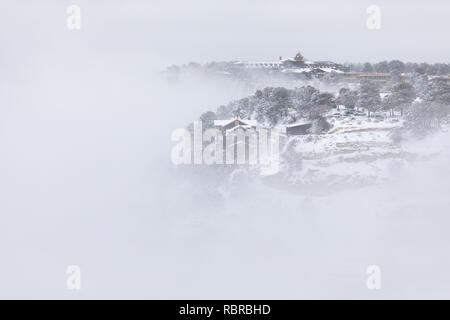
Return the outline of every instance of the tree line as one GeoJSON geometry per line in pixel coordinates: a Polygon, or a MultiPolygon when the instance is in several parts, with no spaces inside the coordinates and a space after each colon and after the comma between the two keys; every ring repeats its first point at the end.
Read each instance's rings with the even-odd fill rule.
{"type": "Polygon", "coordinates": [[[345,87],[341,88],[337,94],[321,91],[310,85],[292,89],[281,87],[267,87],[261,90],[257,90],[253,95],[237,100],[221,106],[215,111],[209,111],[202,114],[200,118],[204,122],[205,129],[212,126],[214,120],[235,118],[248,119],[256,119],[259,123],[268,127],[273,127],[280,124],[291,124],[301,119],[307,119],[321,124],[319,128],[327,129],[325,117],[327,113],[338,106],[344,106],[350,113],[365,112],[369,118],[375,113],[384,112],[391,116],[400,116],[405,118],[411,126],[423,129],[438,127],[443,119],[447,118],[450,113],[450,85],[444,80],[429,81],[427,75],[415,74],[407,81],[400,77],[392,77],[388,83],[381,84],[367,80],[362,81],[357,88],[352,89],[345,87]]]}
{"type": "Polygon", "coordinates": [[[352,72],[366,72],[389,73],[393,72],[408,73],[415,73],[427,75],[446,75],[450,74],[450,63],[436,63],[432,64],[426,63],[421,63],[403,62],[399,60],[393,60],[389,61],[383,61],[376,63],[372,63],[368,62],[364,63],[348,63],[344,65],[352,72]]]}

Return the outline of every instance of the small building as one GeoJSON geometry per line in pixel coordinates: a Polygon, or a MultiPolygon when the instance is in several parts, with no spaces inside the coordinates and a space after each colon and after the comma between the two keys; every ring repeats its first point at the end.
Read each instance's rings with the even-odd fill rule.
{"type": "MultiPolygon", "coordinates": [[[[339,74],[339,77],[345,81],[350,82],[355,82],[355,83],[359,82],[363,80],[367,80],[383,84],[389,81],[391,77],[391,75],[387,73],[364,72],[344,72],[339,74]]],[[[402,79],[406,78],[402,76],[402,79]]]]}
{"type": "Polygon", "coordinates": [[[287,136],[300,135],[305,135],[310,133],[310,130],[312,126],[312,123],[310,122],[300,122],[302,123],[298,123],[289,125],[286,126],[286,134],[287,136]]]}
{"type": "Polygon", "coordinates": [[[257,124],[257,120],[247,120],[236,118],[235,119],[221,120],[214,120],[214,126],[219,129],[225,132],[232,129],[237,129],[237,127],[239,127],[245,130],[253,128],[256,128],[257,124]]]}
{"type": "Polygon", "coordinates": [[[435,76],[431,77],[430,81],[433,83],[444,82],[448,84],[450,84],[450,76],[435,76]]]}

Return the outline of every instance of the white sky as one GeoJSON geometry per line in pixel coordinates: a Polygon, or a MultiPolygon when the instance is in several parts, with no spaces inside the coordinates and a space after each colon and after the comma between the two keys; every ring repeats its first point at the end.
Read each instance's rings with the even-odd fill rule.
{"type": "Polygon", "coordinates": [[[3,0],[0,15],[0,34],[4,48],[13,57],[19,57],[26,52],[31,55],[64,48],[70,42],[78,41],[78,47],[100,52],[104,55],[122,53],[152,57],[152,62],[165,64],[182,63],[193,61],[205,62],[215,60],[252,59],[276,59],[280,56],[292,56],[299,50],[308,58],[314,60],[333,60],[339,62],[359,62],[398,59],[405,61],[449,62],[450,46],[448,41],[450,2],[443,0],[417,1],[377,1],[355,0],[336,1],[326,0],[304,1],[299,0],[227,1],[196,0],[190,1],[173,0],[135,1],[114,0],[110,1],[80,0],[68,2],[56,1],[16,1],[3,0]],[[70,4],[80,5],[82,12],[82,31],[76,34],[67,30],[65,23],[66,16],[65,9],[70,4]],[[377,4],[381,10],[381,30],[370,30],[366,28],[367,6],[377,4]]]}

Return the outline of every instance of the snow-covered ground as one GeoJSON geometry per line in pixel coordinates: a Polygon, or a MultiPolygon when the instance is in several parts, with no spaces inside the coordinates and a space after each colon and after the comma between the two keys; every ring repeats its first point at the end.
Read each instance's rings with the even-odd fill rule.
{"type": "Polygon", "coordinates": [[[407,162],[418,160],[427,156],[423,153],[418,153],[405,142],[395,141],[395,133],[403,128],[404,123],[401,118],[390,118],[380,119],[363,116],[334,116],[327,119],[333,126],[327,133],[319,135],[305,135],[291,137],[289,143],[295,143],[295,151],[301,163],[301,168],[295,171],[290,171],[287,179],[289,183],[302,187],[298,190],[309,191],[319,189],[320,193],[326,193],[332,190],[339,190],[351,187],[360,187],[368,184],[381,183],[388,180],[392,175],[393,170],[407,162]]]}

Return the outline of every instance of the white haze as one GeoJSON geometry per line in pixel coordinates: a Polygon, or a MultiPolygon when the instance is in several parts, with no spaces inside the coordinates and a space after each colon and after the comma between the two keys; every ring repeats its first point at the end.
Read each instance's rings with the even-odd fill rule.
{"type": "MultiPolygon", "coordinates": [[[[449,213],[450,159],[448,134],[443,133],[419,142],[413,147],[435,151],[436,157],[428,161],[406,165],[392,171],[392,182],[379,186],[331,194],[325,197],[300,196],[273,189],[258,183],[242,183],[222,198],[205,193],[205,181],[187,180],[170,162],[170,134],[174,129],[184,127],[201,113],[251,93],[229,83],[199,79],[168,85],[156,73],[170,63],[227,59],[235,57],[268,58],[282,51],[290,54],[306,42],[312,57],[356,61],[389,59],[441,61],[450,52],[436,39],[426,51],[423,45],[416,60],[409,51],[378,52],[376,48],[356,56],[354,50],[337,47],[336,55],[313,37],[291,43],[289,36],[271,38],[274,42],[263,48],[262,37],[257,39],[257,52],[247,40],[265,20],[257,19],[254,26],[241,25],[230,34],[203,36],[204,31],[222,8],[226,12],[223,24],[239,9],[237,2],[227,5],[223,2],[196,10],[185,6],[186,15],[178,8],[174,17],[170,16],[164,1],[155,1],[155,11],[166,13],[158,20],[152,6],[139,1],[127,6],[124,1],[79,2],[83,12],[82,29],[79,33],[65,30],[65,6],[54,1],[9,3],[1,13],[0,32],[2,39],[0,91],[0,298],[268,298],[450,298],[449,213]],[[70,264],[80,265],[82,273],[82,290],[67,291],[65,269],[70,264]],[[371,264],[380,265],[382,272],[382,290],[369,291],[366,287],[366,267],[371,264]],[[179,29],[188,25],[200,33],[189,44],[179,29]],[[191,13],[203,19],[195,25],[189,18],[191,13]]],[[[249,15],[255,6],[266,12],[276,4],[268,1],[266,7],[250,0],[242,9],[249,15]]],[[[351,2],[351,12],[365,7],[351,2]]],[[[425,13],[439,18],[444,10],[425,13]]],[[[307,20],[307,25],[320,29],[314,20],[307,20]]],[[[351,18],[364,24],[364,17],[351,18]]],[[[435,2],[448,9],[447,2],[435,2]]],[[[291,8],[298,2],[286,1],[291,8]]],[[[315,4],[311,9],[320,17],[315,4]]],[[[284,20],[277,16],[271,23],[284,20]]],[[[323,35],[331,30],[323,27],[323,35]]]]}

